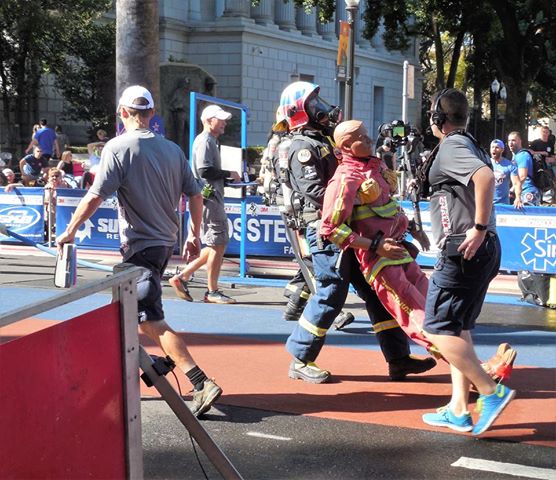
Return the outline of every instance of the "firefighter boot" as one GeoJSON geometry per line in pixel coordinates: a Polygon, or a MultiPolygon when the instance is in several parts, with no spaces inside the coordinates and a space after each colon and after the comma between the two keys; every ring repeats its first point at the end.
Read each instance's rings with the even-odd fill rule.
{"type": "Polygon", "coordinates": [[[397,381],[404,380],[408,374],[418,374],[426,372],[436,366],[436,362],[431,356],[423,359],[408,354],[408,356],[395,360],[389,362],[389,376],[392,381],[397,381]]]}
{"type": "Polygon", "coordinates": [[[354,317],[352,313],[350,312],[344,312],[342,311],[336,318],[333,324],[333,325],[336,330],[340,330],[345,327],[352,323],[354,321],[354,317]]]}
{"type": "Polygon", "coordinates": [[[302,298],[293,299],[295,298],[290,297],[287,304],[286,309],[283,315],[283,319],[287,321],[298,321],[305,307],[307,300],[302,298]]]}

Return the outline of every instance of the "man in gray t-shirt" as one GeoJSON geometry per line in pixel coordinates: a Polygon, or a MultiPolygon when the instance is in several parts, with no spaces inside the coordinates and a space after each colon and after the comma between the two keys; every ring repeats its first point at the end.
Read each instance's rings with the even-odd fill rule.
{"type": "Polygon", "coordinates": [[[118,197],[121,245],[121,252],[125,262],[141,267],[143,273],[138,283],[138,308],[140,320],[139,330],[157,343],[176,363],[184,372],[194,387],[192,411],[198,416],[206,412],[222,393],[221,388],[198,367],[191,356],[183,339],[166,323],[162,306],[162,294],[161,279],[176,243],[178,227],[176,209],[182,193],[189,197],[190,220],[189,233],[184,248],[186,259],[191,260],[199,255],[200,245],[200,227],[202,211],[202,198],[199,186],[182,151],[177,145],[150,131],[149,122],[154,114],[154,104],[151,93],[142,86],[132,86],[123,91],[117,109],[127,133],[109,141],[103,150],[100,166],[92,186],[78,206],[65,232],[57,238],[59,249],[65,243],[73,242],[78,229],[97,209],[105,199],[116,191],[118,197]]]}
{"type": "Polygon", "coordinates": [[[497,275],[500,263],[501,247],[496,233],[493,209],[494,175],[487,155],[465,130],[468,114],[468,103],[464,93],[453,88],[444,90],[433,97],[430,119],[431,129],[441,143],[433,155],[428,177],[432,192],[430,204],[434,239],[442,250],[429,283],[423,329],[428,337],[450,364],[452,383],[452,396],[449,405],[422,417],[427,424],[479,435],[488,429],[516,393],[501,383],[497,384],[482,367],[475,351],[471,334],[485,298],[490,281],[497,275]],[[480,394],[478,404],[482,412],[474,426],[468,407],[470,384],[474,384],[480,394]]]}
{"type": "Polygon", "coordinates": [[[208,303],[231,304],[236,303],[235,299],[228,296],[218,289],[218,281],[221,266],[226,248],[229,241],[227,216],[225,211],[224,198],[224,189],[226,178],[237,182],[241,178],[239,173],[222,169],[218,139],[224,132],[227,120],[231,119],[231,114],[216,105],[209,105],[202,112],[203,131],[195,138],[192,148],[193,171],[197,179],[204,184],[203,193],[204,200],[203,217],[203,240],[204,247],[201,251],[199,258],[187,265],[180,273],[169,280],[179,297],[187,301],[193,301],[188,289],[187,284],[194,272],[206,264],[207,272],[207,290],[203,300],[208,303]]]}

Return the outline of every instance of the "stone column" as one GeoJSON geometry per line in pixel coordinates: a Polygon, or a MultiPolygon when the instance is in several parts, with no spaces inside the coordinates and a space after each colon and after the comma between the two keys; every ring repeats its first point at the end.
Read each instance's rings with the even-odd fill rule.
{"type": "Polygon", "coordinates": [[[250,17],[250,0],[226,0],[223,15],[225,17],[250,17]]]}
{"type": "Polygon", "coordinates": [[[190,0],[189,4],[188,19],[194,21],[200,21],[201,19],[201,0],[190,0]]]}
{"type": "Polygon", "coordinates": [[[295,7],[292,0],[290,0],[285,4],[283,0],[279,0],[275,2],[275,22],[279,27],[281,29],[287,31],[296,30],[295,19],[295,7]]]}
{"type": "MultiPolygon", "coordinates": [[[[274,0],[260,0],[259,6],[251,6],[251,18],[253,18],[257,24],[268,25],[273,24],[274,14],[274,0]]],[[[279,0],[277,1],[281,2],[284,0],[279,0]]]]}
{"type": "Polygon", "coordinates": [[[214,21],[216,17],[216,0],[201,0],[201,21],[214,21]]]}
{"type": "Polygon", "coordinates": [[[363,19],[363,15],[368,7],[367,4],[367,0],[361,0],[356,22],[356,42],[361,48],[368,49],[372,49],[371,42],[363,36],[363,30],[365,26],[365,23],[363,19]]]}
{"type": "Polygon", "coordinates": [[[323,24],[318,19],[318,14],[317,17],[317,31],[324,39],[328,41],[332,41],[336,39],[335,22],[336,24],[336,16],[335,13],[329,23],[323,24]]]}
{"type": "Polygon", "coordinates": [[[303,35],[312,36],[317,33],[316,26],[317,22],[316,11],[315,7],[312,7],[310,13],[307,13],[304,8],[296,8],[296,25],[303,35]]]}

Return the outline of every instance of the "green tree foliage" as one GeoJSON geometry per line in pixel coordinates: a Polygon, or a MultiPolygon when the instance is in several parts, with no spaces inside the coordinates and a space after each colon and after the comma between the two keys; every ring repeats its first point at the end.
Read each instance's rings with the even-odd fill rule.
{"type": "Polygon", "coordinates": [[[90,122],[93,129],[103,128],[110,130],[115,122],[115,27],[115,23],[101,24],[91,22],[77,34],[73,30],[68,32],[68,38],[64,39],[65,48],[53,60],[51,64],[52,72],[56,75],[55,84],[67,102],[65,112],[68,118],[90,122]]]}
{"type": "MultiPolygon", "coordinates": [[[[95,24],[96,20],[112,6],[112,0],[1,0],[0,5],[0,93],[3,105],[4,122],[8,125],[8,143],[13,147],[28,143],[31,126],[41,113],[38,109],[38,94],[44,74],[63,71],[63,62],[86,64],[90,59],[87,52],[90,47],[88,37],[101,40],[101,36],[96,37],[91,32],[100,27],[95,24]],[[80,47],[84,47],[85,53],[81,52],[80,47]]],[[[84,87],[84,82],[74,76],[73,85],[67,87],[75,91],[84,87]]],[[[99,52],[103,50],[107,57],[114,54],[104,45],[98,45],[99,52]]],[[[76,94],[68,96],[71,108],[75,107],[71,98],[76,98],[76,94]]],[[[92,97],[94,93],[89,91],[79,95],[92,97]]],[[[108,78],[111,72],[104,70],[103,74],[108,78]]]]}
{"type": "MultiPolygon", "coordinates": [[[[455,86],[464,90],[473,98],[473,106],[480,112],[484,94],[495,77],[505,85],[507,93],[506,128],[524,131],[527,106],[525,100],[528,89],[533,93],[534,103],[539,115],[556,115],[556,15],[553,0],[487,0],[478,3],[466,0],[368,0],[364,16],[364,36],[369,39],[375,35],[382,23],[384,27],[383,39],[387,48],[393,50],[403,50],[408,47],[411,37],[417,35],[420,39],[421,64],[426,77],[431,78],[425,83],[424,100],[425,105],[431,93],[442,88],[455,86]]],[[[333,0],[294,0],[297,6],[307,8],[318,7],[322,22],[332,18],[337,3],[333,0]]]]}

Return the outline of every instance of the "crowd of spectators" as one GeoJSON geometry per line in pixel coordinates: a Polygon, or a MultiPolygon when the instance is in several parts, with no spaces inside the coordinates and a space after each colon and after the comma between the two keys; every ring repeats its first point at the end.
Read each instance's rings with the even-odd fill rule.
{"type": "Polygon", "coordinates": [[[29,144],[24,150],[24,155],[19,160],[0,170],[0,185],[7,194],[21,187],[44,187],[45,218],[53,225],[56,202],[56,190],[60,188],[87,189],[92,185],[96,169],[100,161],[100,154],[104,145],[109,139],[105,130],[99,129],[96,133],[97,140],[87,145],[87,158],[79,158],[72,152],[68,135],[64,133],[62,128],[59,124],[53,129],[49,128],[47,119],[41,119],[39,123],[35,124],[29,144]]]}

